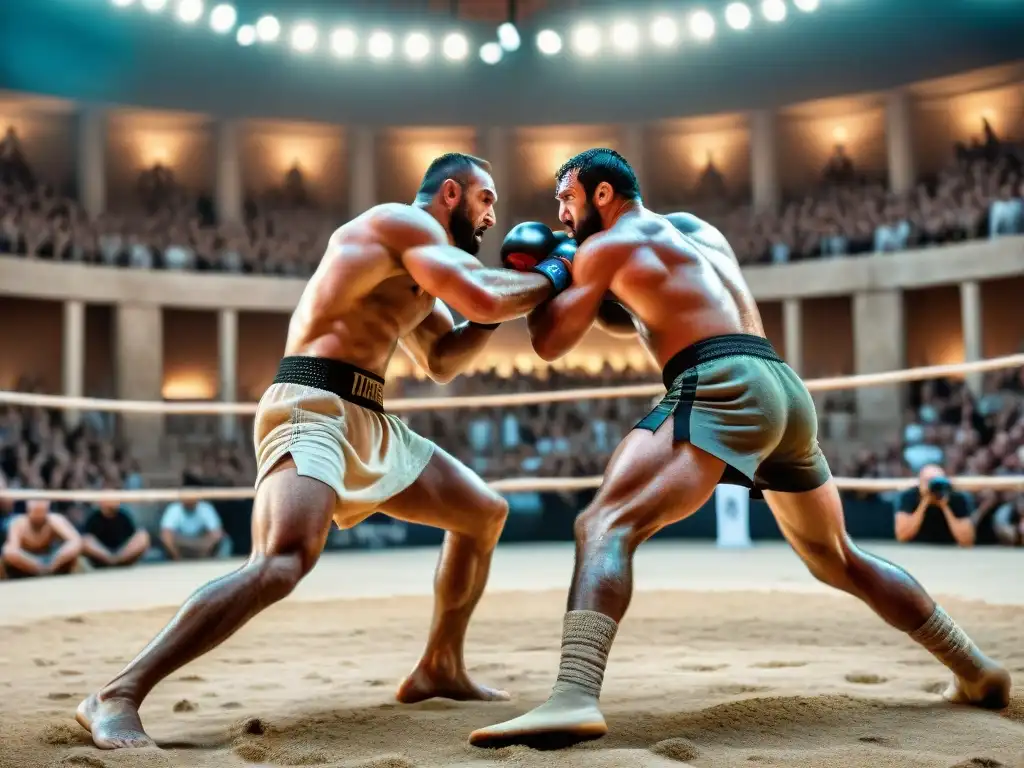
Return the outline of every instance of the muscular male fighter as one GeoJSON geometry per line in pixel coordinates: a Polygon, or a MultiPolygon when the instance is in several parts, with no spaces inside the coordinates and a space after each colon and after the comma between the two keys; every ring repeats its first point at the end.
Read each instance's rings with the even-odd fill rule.
{"type": "Polygon", "coordinates": [[[486,584],[492,552],[507,517],[507,503],[466,467],[383,409],[384,374],[399,344],[437,381],[449,381],[481,351],[498,323],[522,315],[569,284],[568,264],[556,258],[538,266],[539,274],[486,268],[474,257],[485,231],[494,225],[495,190],[487,162],[464,154],[446,154],[430,164],[413,205],[386,204],[374,207],[336,231],[291,320],[285,354],[276,377],[259,404],[254,429],[258,474],[252,524],[254,549],[243,567],[195,592],[163,631],[112,682],[80,704],[76,717],[103,749],[151,745],[137,712],[148,692],[170,673],[222,643],[258,612],[289,594],[318,559],[333,521],[343,528],[353,526],[378,510],[398,519],[440,527],[447,531],[435,580],[435,610],[426,649],[416,668],[398,689],[398,700],[409,703],[432,697],[490,700],[507,698],[507,694],[475,684],[466,673],[462,645],[470,616],[486,584]],[[470,320],[456,326],[447,304],[470,320]]]}
{"type": "Polygon", "coordinates": [[[729,245],[719,231],[687,213],[662,217],[643,207],[636,178],[626,160],[609,149],[591,149],[569,160],[556,175],[560,217],[580,245],[573,266],[573,286],[529,315],[534,348],[544,360],[555,360],[574,348],[612,298],[629,310],[641,341],[662,367],[667,395],[623,440],[611,459],[594,501],[577,517],[575,569],[563,629],[561,664],[553,692],[547,702],[519,718],[474,732],[469,741],[482,747],[510,743],[565,744],[601,736],[608,731],[598,704],[608,653],[632,595],[632,559],[637,546],[665,526],[688,516],[709,499],[719,481],[736,482],[761,489],[786,538],[818,579],[862,599],[884,620],[929,650],[956,675],[945,696],[953,701],[998,708],[1007,706],[1010,687],[1009,673],[985,656],[913,578],[896,566],[859,549],[846,534],[840,497],[816,438],[816,412],[807,388],[766,341],[758,310],[729,245]]]}

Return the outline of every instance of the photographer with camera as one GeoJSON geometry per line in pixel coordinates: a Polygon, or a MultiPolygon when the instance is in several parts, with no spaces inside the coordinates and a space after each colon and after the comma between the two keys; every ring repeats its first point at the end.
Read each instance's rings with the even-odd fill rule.
{"type": "Polygon", "coordinates": [[[967,496],[953,489],[942,468],[932,463],[923,467],[919,473],[919,486],[901,493],[895,517],[895,533],[897,541],[936,544],[956,544],[963,547],[971,547],[975,542],[975,529],[967,496]]]}

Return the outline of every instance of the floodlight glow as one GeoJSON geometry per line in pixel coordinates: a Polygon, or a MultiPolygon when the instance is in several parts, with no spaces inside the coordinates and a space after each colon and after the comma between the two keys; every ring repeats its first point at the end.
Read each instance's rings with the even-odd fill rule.
{"type": "Polygon", "coordinates": [[[444,38],[442,45],[442,50],[445,57],[450,60],[455,61],[463,60],[467,57],[469,50],[469,44],[467,39],[462,33],[451,33],[444,38]]]}
{"type": "Polygon", "coordinates": [[[512,52],[518,50],[521,44],[521,37],[515,25],[510,22],[505,22],[499,26],[497,30],[498,42],[501,48],[507,51],[512,52]]]}
{"type": "Polygon", "coordinates": [[[330,40],[331,48],[334,54],[339,57],[346,58],[354,56],[357,45],[357,38],[355,32],[349,28],[338,28],[332,32],[330,40]]]}
{"type": "Polygon", "coordinates": [[[489,65],[495,65],[501,61],[503,54],[503,48],[498,42],[488,42],[481,46],[480,51],[480,57],[483,62],[489,65]]]}
{"type": "Polygon", "coordinates": [[[798,10],[809,13],[819,9],[820,4],[819,0],[794,0],[794,4],[798,10]]]}
{"type": "Polygon", "coordinates": [[[133,4],[134,0],[112,0],[112,4],[117,7],[121,7],[122,8],[127,7],[133,4]]]}
{"type": "Polygon", "coordinates": [[[714,36],[715,30],[715,22],[712,16],[706,11],[700,10],[692,14],[689,22],[690,30],[694,37],[700,40],[708,40],[714,36]]]}
{"type": "Polygon", "coordinates": [[[563,45],[561,37],[551,29],[540,30],[536,37],[536,44],[538,49],[542,54],[550,56],[558,54],[561,50],[563,45]]]}
{"type": "Polygon", "coordinates": [[[394,49],[394,42],[392,36],[383,31],[376,31],[370,35],[368,42],[368,51],[371,57],[378,60],[388,59],[392,54],[394,49]]]}
{"type": "Polygon", "coordinates": [[[317,29],[313,24],[306,22],[302,22],[295,25],[292,30],[291,37],[291,44],[294,50],[301,53],[308,53],[315,49],[318,41],[318,33],[317,29]]]}
{"type": "Polygon", "coordinates": [[[213,9],[210,18],[210,24],[212,29],[216,32],[223,34],[228,32],[234,27],[237,20],[237,13],[234,7],[228,4],[220,4],[213,9]]]}
{"type": "Polygon", "coordinates": [[[194,23],[202,16],[203,10],[203,5],[202,0],[181,0],[178,6],[177,13],[179,19],[185,23],[194,23]]]}
{"type": "Polygon", "coordinates": [[[413,61],[421,61],[429,55],[430,51],[430,39],[424,34],[419,32],[415,32],[408,35],[404,44],[405,53],[408,58],[413,61]]]}
{"type": "Polygon", "coordinates": [[[167,4],[167,0],[142,0],[143,7],[147,10],[153,12],[158,12],[163,10],[167,4]]]}
{"type": "Polygon", "coordinates": [[[273,16],[267,15],[260,18],[257,22],[255,26],[257,37],[260,41],[268,43],[276,41],[279,38],[281,30],[280,22],[273,16]]]}
{"type": "Polygon", "coordinates": [[[675,44],[679,38],[679,31],[677,23],[671,17],[665,16],[661,16],[656,18],[652,21],[650,31],[652,39],[657,45],[665,47],[675,44]]]}
{"type": "Polygon", "coordinates": [[[238,28],[236,35],[236,40],[238,44],[244,47],[250,46],[256,42],[257,34],[255,27],[252,25],[243,25],[238,28]]]}
{"type": "Polygon", "coordinates": [[[726,21],[730,27],[736,30],[745,30],[750,26],[752,19],[752,13],[750,9],[746,4],[739,2],[729,3],[726,9],[725,14],[726,21]]]}
{"type": "Polygon", "coordinates": [[[616,50],[625,53],[632,53],[638,48],[639,42],[639,32],[635,24],[622,21],[613,25],[612,30],[612,43],[616,50]]]}
{"type": "Polygon", "coordinates": [[[779,22],[785,19],[787,10],[783,0],[763,0],[761,7],[762,13],[767,20],[771,22],[779,22]]]}
{"type": "Polygon", "coordinates": [[[578,26],[574,31],[572,37],[572,45],[578,55],[589,57],[597,53],[601,42],[600,33],[596,26],[586,23],[578,26]]]}

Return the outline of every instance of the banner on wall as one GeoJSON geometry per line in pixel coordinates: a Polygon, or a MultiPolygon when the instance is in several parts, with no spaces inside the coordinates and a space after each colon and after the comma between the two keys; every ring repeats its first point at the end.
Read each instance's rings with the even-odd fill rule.
{"type": "Polygon", "coordinates": [[[716,542],[719,547],[750,547],[752,543],[750,535],[750,490],[742,486],[719,484],[715,492],[716,523],[717,527],[716,542]]]}

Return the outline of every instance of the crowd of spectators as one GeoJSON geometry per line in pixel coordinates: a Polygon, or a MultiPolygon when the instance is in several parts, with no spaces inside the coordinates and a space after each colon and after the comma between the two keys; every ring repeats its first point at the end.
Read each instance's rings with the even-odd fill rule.
{"type": "MultiPolygon", "coordinates": [[[[134,199],[91,221],[76,201],[37,181],[12,129],[0,143],[0,252],[28,257],[127,267],[307,276],[315,269],[331,231],[344,221],[344,214],[327,210],[307,193],[300,168],[292,167],[279,187],[247,200],[242,223],[218,224],[213,200],[207,195],[185,190],[169,168],[158,164],[141,173],[134,199]]],[[[981,137],[956,147],[955,162],[932,179],[924,179],[909,194],[890,193],[883,182],[863,176],[840,144],[822,173],[820,186],[805,196],[786,201],[779,212],[755,213],[749,205],[731,203],[727,181],[710,160],[687,205],[723,230],[743,264],[772,263],[889,251],[1024,232],[1024,152],[1020,145],[999,139],[985,120],[981,137]]]]}

